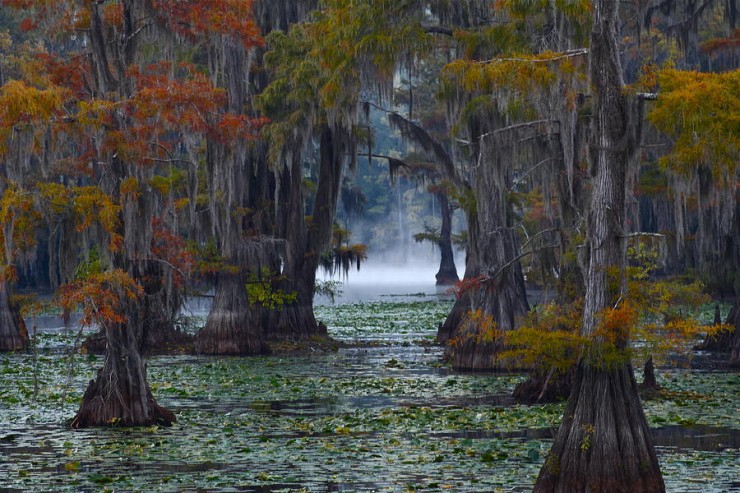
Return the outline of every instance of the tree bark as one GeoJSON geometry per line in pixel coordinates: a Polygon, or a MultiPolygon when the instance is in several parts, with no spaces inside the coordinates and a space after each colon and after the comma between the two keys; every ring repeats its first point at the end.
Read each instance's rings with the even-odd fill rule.
{"type": "Polygon", "coordinates": [[[631,367],[626,365],[611,369],[600,368],[582,363],[577,368],[572,392],[564,413],[564,417],[551,450],[539,475],[533,492],[575,493],[579,492],[628,493],[660,492],[665,491],[650,433],[637,392],[637,386],[631,367]]]}
{"type": "Polygon", "coordinates": [[[17,308],[13,306],[10,300],[10,295],[7,282],[0,280],[0,352],[6,352],[22,350],[27,348],[29,344],[29,338],[25,323],[17,308]]]}
{"type": "Polygon", "coordinates": [[[319,135],[319,174],[311,218],[307,225],[304,213],[303,172],[300,156],[296,156],[284,174],[282,181],[285,208],[283,213],[284,221],[282,228],[286,241],[285,275],[284,290],[297,294],[297,302],[282,307],[278,312],[269,315],[271,322],[267,327],[266,337],[272,341],[302,341],[316,337],[327,338],[326,327],[316,321],[313,307],[314,287],[321,254],[330,246],[336,209],[343,176],[344,160],[348,150],[349,136],[342,130],[324,125],[319,135]]]}
{"type": "Polygon", "coordinates": [[[168,426],[176,421],[175,414],[157,404],[149,388],[146,377],[146,368],[139,348],[142,344],[141,331],[141,308],[137,302],[128,302],[126,311],[127,319],[126,323],[106,327],[106,350],[104,363],[95,380],[91,380],[83,397],[79,410],[69,425],[74,429],[98,426],[145,426],[157,424],[168,426]]]}
{"type": "Polygon", "coordinates": [[[254,355],[267,353],[267,348],[264,342],[258,320],[253,320],[246,289],[247,280],[243,274],[226,272],[221,272],[218,276],[214,301],[204,328],[199,331],[195,339],[195,351],[202,354],[237,355],[254,355]]]}
{"type": "MultiPolygon", "coordinates": [[[[621,304],[622,278],[626,262],[624,238],[625,229],[625,200],[628,164],[635,151],[639,134],[640,115],[636,115],[632,103],[624,93],[618,41],[618,2],[614,0],[597,0],[594,4],[590,65],[591,85],[594,91],[590,157],[593,180],[587,237],[588,261],[582,335],[593,339],[593,347],[587,350],[578,365],[572,392],[553,446],[535,484],[534,492],[644,493],[665,491],[651,436],[640,401],[632,368],[626,353],[615,362],[605,362],[599,358],[599,346],[606,343],[597,333],[604,309],[621,304]]],[[[625,350],[626,338],[617,338],[617,350],[625,350]]],[[[619,327],[626,333],[630,327],[619,327]]]]}
{"type": "Polygon", "coordinates": [[[468,253],[464,283],[469,283],[458,298],[449,316],[439,330],[436,340],[446,343],[446,357],[455,369],[479,371],[497,370],[502,368],[496,357],[502,346],[500,337],[490,337],[490,328],[476,323],[469,313],[477,312],[490,318],[495,324],[495,331],[502,332],[515,329],[518,319],[526,314],[529,308],[523,274],[518,260],[519,250],[518,242],[510,223],[509,205],[506,198],[509,183],[503,149],[504,144],[494,135],[488,138],[491,142],[481,142],[480,161],[474,172],[472,192],[476,200],[475,210],[468,210],[468,253]]]}

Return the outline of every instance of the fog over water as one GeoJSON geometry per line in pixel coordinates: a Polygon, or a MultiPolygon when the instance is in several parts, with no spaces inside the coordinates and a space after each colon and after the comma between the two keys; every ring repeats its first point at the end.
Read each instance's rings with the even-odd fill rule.
{"type": "MultiPolygon", "coordinates": [[[[346,277],[343,273],[336,273],[332,276],[322,272],[316,273],[319,281],[335,280],[341,283],[338,287],[342,294],[335,298],[335,303],[351,303],[395,299],[399,301],[414,299],[423,299],[427,297],[453,297],[449,286],[437,287],[435,275],[439,269],[439,253],[433,250],[428,245],[415,245],[404,258],[394,258],[393,251],[375,255],[369,251],[367,261],[362,264],[360,270],[352,267],[346,277]]],[[[456,263],[459,277],[462,277],[464,272],[464,253],[457,252],[456,263]]],[[[315,304],[324,305],[330,303],[329,297],[316,295],[315,304]]]]}

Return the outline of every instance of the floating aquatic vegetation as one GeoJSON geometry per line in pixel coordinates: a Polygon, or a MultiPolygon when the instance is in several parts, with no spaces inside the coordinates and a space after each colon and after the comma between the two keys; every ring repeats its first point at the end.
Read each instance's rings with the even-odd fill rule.
{"type": "MultiPolygon", "coordinates": [[[[222,491],[287,492],[378,491],[384,492],[439,491],[530,491],[562,414],[563,405],[517,406],[509,396],[522,374],[459,374],[441,364],[441,349],[429,344],[450,303],[446,301],[415,300],[407,303],[391,301],[320,308],[320,316],[328,322],[330,335],[353,344],[334,352],[285,357],[224,358],[182,355],[153,357],[148,360],[149,378],[157,401],[176,412],[178,421],[173,427],[115,428],[72,431],[64,426],[78,406],[86,381],[92,377],[99,363],[95,357],[69,351],[75,335],[61,331],[40,333],[36,358],[30,352],[0,355],[0,453],[5,458],[0,464],[3,491],[222,491]]],[[[659,382],[667,390],[666,399],[644,403],[652,426],[669,426],[680,440],[667,433],[655,439],[669,492],[729,491],[732,472],[740,466],[737,439],[737,374],[671,370],[658,373],[659,382]],[[694,423],[715,428],[686,427],[694,423]]]]}

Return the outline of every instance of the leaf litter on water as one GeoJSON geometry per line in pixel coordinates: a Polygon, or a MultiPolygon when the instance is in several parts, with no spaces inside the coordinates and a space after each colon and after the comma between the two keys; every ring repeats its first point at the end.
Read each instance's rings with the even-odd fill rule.
{"type": "MultiPolygon", "coordinates": [[[[214,491],[529,491],[546,456],[563,409],[562,404],[530,406],[515,405],[508,396],[523,376],[516,374],[469,375],[457,373],[440,364],[441,348],[428,344],[451,305],[449,301],[380,302],[319,308],[319,317],[327,322],[331,335],[350,345],[337,351],[299,356],[224,358],[181,355],[152,357],[148,360],[149,379],[158,402],[176,412],[179,421],[172,428],[106,429],[71,431],[63,425],[75,412],[87,380],[93,376],[99,362],[68,350],[74,339],[61,331],[44,333],[35,361],[29,352],[0,357],[0,452],[10,459],[0,464],[0,476],[8,478],[7,491],[174,491],[191,490],[214,491]]],[[[671,392],[665,400],[645,402],[647,417],[654,426],[699,424],[737,430],[736,374],[672,370],[658,373],[659,382],[671,392]]],[[[727,491],[732,471],[739,467],[737,443],[711,450],[696,450],[668,445],[657,448],[669,491],[727,491]]]]}

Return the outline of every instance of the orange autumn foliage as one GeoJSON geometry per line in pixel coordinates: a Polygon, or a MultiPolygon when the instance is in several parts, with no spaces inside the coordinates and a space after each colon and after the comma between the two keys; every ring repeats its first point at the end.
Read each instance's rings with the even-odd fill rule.
{"type": "Polygon", "coordinates": [[[154,0],[151,5],[157,14],[159,22],[165,24],[173,31],[190,40],[194,40],[201,36],[215,36],[219,35],[235,37],[247,48],[255,46],[261,46],[264,42],[259,33],[259,29],[254,20],[253,13],[253,2],[249,0],[154,0]]]}
{"type": "Polygon", "coordinates": [[[81,308],[82,313],[81,324],[86,326],[97,324],[106,327],[125,323],[124,308],[126,302],[138,299],[143,293],[143,289],[133,280],[129,274],[119,268],[92,274],[84,278],[76,280],[61,287],[57,294],[57,303],[67,312],[71,312],[81,308]]]}

